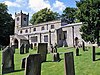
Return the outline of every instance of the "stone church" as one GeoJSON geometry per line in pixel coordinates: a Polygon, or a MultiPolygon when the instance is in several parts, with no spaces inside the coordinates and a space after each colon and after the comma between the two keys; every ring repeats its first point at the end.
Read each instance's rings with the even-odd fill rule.
{"type": "Polygon", "coordinates": [[[22,11],[19,13],[15,13],[15,29],[14,33],[16,34],[10,36],[10,45],[16,45],[19,49],[21,45],[21,44],[26,43],[33,44],[33,46],[38,46],[38,43],[48,43],[48,47],[49,49],[51,44],[53,45],[57,44],[59,48],[60,47],[67,46],[71,47],[74,46],[75,42],[75,40],[76,36],[79,40],[80,45],[81,45],[82,39],[80,34],[81,34],[79,30],[82,24],[83,23],[79,23],[67,24],[63,22],[61,21],[63,20],[59,20],[47,22],[34,25],[30,24],[29,23],[29,14],[26,14],[22,13],[22,11]]]}

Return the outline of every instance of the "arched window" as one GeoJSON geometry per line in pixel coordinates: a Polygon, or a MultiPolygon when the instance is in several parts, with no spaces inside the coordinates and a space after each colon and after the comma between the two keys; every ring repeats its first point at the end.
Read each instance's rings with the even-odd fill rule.
{"type": "Polygon", "coordinates": [[[26,18],[24,16],[24,21],[26,21],[26,18]]]}
{"type": "Polygon", "coordinates": [[[26,30],[25,33],[28,33],[28,30],[26,30]]]}
{"type": "Polygon", "coordinates": [[[54,25],[51,25],[51,29],[54,29],[54,25]]]}
{"type": "Polygon", "coordinates": [[[44,26],[40,29],[43,30],[44,30],[44,26]]]}
{"type": "Polygon", "coordinates": [[[33,31],[36,31],[36,28],[34,28],[33,31]]]}
{"type": "Polygon", "coordinates": [[[22,30],[19,32],[22,33],[22,30]]]}
{"type": "Polygon", "coordinates": [[[17,21],[19,21],[19,17],[17,17],[17,21]]]}

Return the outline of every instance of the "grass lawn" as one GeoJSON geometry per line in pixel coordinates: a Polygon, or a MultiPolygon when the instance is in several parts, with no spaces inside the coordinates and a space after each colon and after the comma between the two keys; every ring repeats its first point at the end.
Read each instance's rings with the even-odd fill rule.
{"type": "MultiPolygon", "coordinates": [[[[64,52],[74,52],[74,59],[75,71],[75,75],[100,75],[100,59],[99,61],[100,55],[100,48],[97,48],[96,51],[96,60],[98,60],[93,62],[92,59],[92,48],[89,48],[88,51],[82,51],[81,47],[80,50],[80,56],[75,56],[75,49],[73,48],[69,49],[65,47],[66,48],[59,48],[58,51],[60,54],[60,58],[63,59],[59,62],[52,62],[52,54],[48,54],[47,57],[47,62],[42,63],[41,71],[41,75],[64,75],[64,52]]],[[[30,53],[26,54],[19,54],[19,50],[16,50],[15,57],[14,62],[15,60],[15,72],[4,74],[7,75],[24,75],[24,70],[21,69],[21,59],[28,56],[30,54],[36,53],[36,51],[32,50],[30,50],[30,53]]],[[[2,60],[0,59],[0,62],[2,60]]],[[[1,59],[1,56],[0,54],[0,56],[1,59]]],[[[0,63],[1,65],[1,62],[0,63]]],[[[1,54],[1,52],[0,53],[1,54]]]]}

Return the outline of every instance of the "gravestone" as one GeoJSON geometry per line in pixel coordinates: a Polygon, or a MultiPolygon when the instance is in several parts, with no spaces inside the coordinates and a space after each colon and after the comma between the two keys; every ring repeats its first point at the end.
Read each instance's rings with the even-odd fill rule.
{"type": "Polygon", "coordinates": [[[25,69],[25,62],[26,58],[23,58],[21,62],[21,68],[24,69],[25,69]]]}
{"type": "Polygon", "coordinates": [[[41,55],[41,62],[45,62],[46,60],[47,52],[47,48],[48,44],[46,43],[39,43],[38,46],[38,53],[42,54],[41,55]]]}
{"type": "Polygon", "coordinates": [[[31,42],[30,47],[32,50],[33,48],[33,44],[31,42]]]}
{"type": "Polygon", "coordinates": [[[2,54],[2,74],[14,71],[14,54],[12,48],[11,49],[8,45],[3,51],[2,54]]]}
{"type": "Polygon", "coordinates": [[[20,48],[20,54],[24,54],[24,44],[22,44],[20,48]]]}
{"type": "Polygon", "coordinates": [[[93,46],[92,51],[92,58],[94,62],[95,60],[95,46],[93,46]]]}
{"type": "Polygon", "coordinates": [[[39,54],[33,54],[29,55],[26,59],[25,70],[25,75],[41,75],[41,55],[39,54]]]}
{"type": "Polygon", "coordinates": [[[53,53],[53,61],[57,62],[58,61],[59,63],[60,59],[59,53],[53,53]]]}
{"type": "Polygon", "coordinates": [[[75,39],[75,47],[78,47],[79,41],[77,36],[75,39]]]}
{"type": "Polygon", "coordinates": [[[77,46],[76,51],[76,56],[79,56],[79,48],[77,46]]]}
{"type": "Polygon", "coordinates": [[[65,75],[75,75],[74,62],[73,52],[68,52],[70,53],[65,53],[64,56],[65,69],[65,75]]]}
{"type": "Polygon", "coordinates": [[[26,53],[29,53],[29,49],[30,45],[28,44],[26,44],[25,49],[26,53]]]}
{"type": "Polygon", "coordinates": [[[57,53],[57,44],[55,43],[53,51],[55,53],[57,53]]]}
{"type": "Polygon", "coordinates": [[[85,50],[85,44],[82,40],[82,46],[84,52],[85,50]]]}
{"type": "Polygon", "coordinates": [[[11,47],[14,53],[15,53],[15,50],[16,46],[15,45],[11,45],[11,47]]]}

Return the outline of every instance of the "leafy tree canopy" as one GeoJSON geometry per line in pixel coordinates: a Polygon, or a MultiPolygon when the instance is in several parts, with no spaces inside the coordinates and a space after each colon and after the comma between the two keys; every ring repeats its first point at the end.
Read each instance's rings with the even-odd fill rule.
{"type": "Polygon", "coordinates": [[[76,18],[77,8],[66,7],[64,11],[63,12],[62,17],[62,21],[64,21],[68,23],[68,24],[73,23],[75,23],[77,19],[76,18]]]}
{"type": "Polygon", "coordinates": [[[95,42],[99,43],[97,42],[99,42],[99,36],[100,24],[99,26],[100,22],[100,0],[79,0],[81,1],[77,1],[76,4],[78,8],[77,18],[82,22],[83,22],[83,25],[80,30],[82,33],[82,38],[86,41],[90,41],[94,43],[95,42]]]}
{"type": "Polygon", "coordinates": [[[11,16],[12,15],[7,12],[8,11],[7,7],[8,6],[3,3],[0,3],[0,44],[3,45],[8,45],[9,43],[9,35],[15,34],[14,33],[14,21],[11,16]]]}
{"type": "Polygon", "coordinates": [[[36,24],[44,22],[46,22],[59,19],[59,14],[50,10],[51,9],[45,8],[41,10],[33,14],[33,15],[30,21],[33,25],[36,24]]]}

